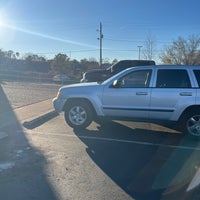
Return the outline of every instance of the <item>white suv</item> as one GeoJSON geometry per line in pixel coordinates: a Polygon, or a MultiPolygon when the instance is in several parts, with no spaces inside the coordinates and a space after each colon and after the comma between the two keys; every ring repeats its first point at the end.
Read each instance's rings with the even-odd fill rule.
{"type": "Polygon", "coordinates": [[[69,85],[60,88],[57,97],[52,101],[57,112],[65,111],[65,119],[69,126],[75,128],[86,128],[94,119],[95,121],[101,117],[108,117],[112,119],[128,119],[140,121],[154,121],[163,120],[168,122],[170,121],[180,123],[184,133],[200,138],[200,66],[174,66],[159,65],[155,66],[142,66],[129,68],[121,72],[101,83],[86,83],[69,85]]]}

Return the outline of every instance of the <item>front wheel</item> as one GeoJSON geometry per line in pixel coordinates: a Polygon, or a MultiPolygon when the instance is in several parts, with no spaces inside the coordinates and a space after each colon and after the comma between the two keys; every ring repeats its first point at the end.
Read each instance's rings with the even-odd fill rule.
{"type": "Polygon", "coordinates": [[[200,112],[196,113],[198,112],[190,112],[192,113],[187,113],[183,118],[182,123],[184,130],[184,134],[185,132],[188,136],[192,136],[191,137],[200,139],[200,112]]]}
{"type": "Polygon", "coordinates": [[[65,112],[65,120],[69,126],[75,129],[83,129],[90,125],[93,119],[93,111],[90,105],[85,102],[84,102],[74,101],[76,102],[72,102],[66,107],[65,112]]]}

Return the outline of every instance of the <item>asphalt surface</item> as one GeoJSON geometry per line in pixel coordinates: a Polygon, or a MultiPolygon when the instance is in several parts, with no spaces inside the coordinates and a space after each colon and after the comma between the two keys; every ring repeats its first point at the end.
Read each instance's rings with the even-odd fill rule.
{"type": "Polygon", "coordinates": [[[52,98],[57,92],[55,88],[51,91],[51,86],[58,88],[60,86],[54,85],[39,84],[29,83],[5,82],[1,83],[0,92],[0,165],[0,198],[4,200],[35,200],[33,199],[41,200],[45,199],[54,200],[59,199],[47,179],[43,169],[45,159],[42,153],[37,149],[34,146],[25,135],[25,128],[22,124],[31,124],[31,121],[38,122],[44,118],[45,114],[51,113],[53,111],[52,102],[52,98]]]}
{"type": "Polygon", "coordinates": [[[56,96],[57,93],[60,86],[62,85],[54,84],[37,83],[23,82],[9,82],[4,81],[2,82],[1,83],[1,88],[5,94],[9,102],[12,106],[13,109],[17,108],[43,101],[49,99],[51,99],[56,96]]]}
{"type": "Polygon", "coordinates": [[[88,199],[97,200],[103,199],[128,200],[174,200],[178,199],[191,200],[196,200],[200,199],[199,192],[200,178],[200,160],[199,158],[200,146],[198,141],[191,141],[181,135],[175,131],[155,124],[114,121],[102,126],[93,123],[85,130],[75,131],[65,124],[63,113],[59,116],[54,113],[51,101],[52,97],[56,95],[58,85],[47,85],[31,83],[27,84],[19,83],[2,83],[0,90],[0,153],[0,193],[1,199],[10,200],[45,200],[43,199],[54,200],[88,199]],[[33,98],[38,95],[37,101],[33,98]],[[44,88],[46,88],[46,92],[42,93],[44,88]]]}

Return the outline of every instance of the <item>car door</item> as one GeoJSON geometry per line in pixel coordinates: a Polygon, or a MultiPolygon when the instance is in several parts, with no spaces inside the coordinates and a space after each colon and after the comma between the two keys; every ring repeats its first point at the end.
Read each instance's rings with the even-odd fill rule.
{"type": "Polygon", "coordinates": [[[149,115],[149,119],[177,120],[177,118],[181,113],[188,103],[186,102],[193,102],[194,104],[195,100],[196,90],[192,89],[187,69],[175,69],[172,68],[168,69],[158,69],[157,72],[157,78],[155,81],[155,86],[152,90],[151,99],[151,105],[149,115]]]}
{"type": "Polygon", "coordinates": [[[108,87],[105,88],[103,93],[102,100],[103,111],[106,116],[125,117],[138,118],[147,119],[149,106],[150,106],[150,102],[151,88],[149,88],[149,85],[151,80],[152,70],[150,69],[146,69],[144,70],[139,70],[133,71],[117,80],[117,83],[114,88],[112,85],[108,87]]]}

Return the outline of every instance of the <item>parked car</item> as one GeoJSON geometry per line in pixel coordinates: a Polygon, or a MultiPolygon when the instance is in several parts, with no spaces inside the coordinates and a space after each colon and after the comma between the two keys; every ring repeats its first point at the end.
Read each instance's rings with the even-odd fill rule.
{"type": "Polygon", "coordinates": [[[63,74],[58,74],[60,75],[56,75],[53,77],[53,81],[56,83],[61,83],[61,84],[65,83],[71,79],[67,76],[63,74]]]}
{"type": "Polygon", "coordinates": [[[84,73],[82,79],[81,78],[80,82],[101,82],[116,74],[125,69],[128,68],[136,66],[142,66],[151,65],[155,65],[155,61],[151,60],[121,60],[115,64],[105,69],[96,69],[90,70],[84,73]]]}
{"type": "Polygon", "coordinates": [[[183,133],[200,138],[200,66],[158,66],[149,66],[133,67],[125,70],[115,75],[101,83],[82,83],[61,87],[56,98],[54,98],[53,103],[56,111],[60,112],[64,111],[65,115],[65,119],[69,126],[75,128],[86,128],[94,120],[109,118],[114,119],[127,119],[140,121],[159,122],[157,121],[174,122],[181,125],[183,133]]]}

